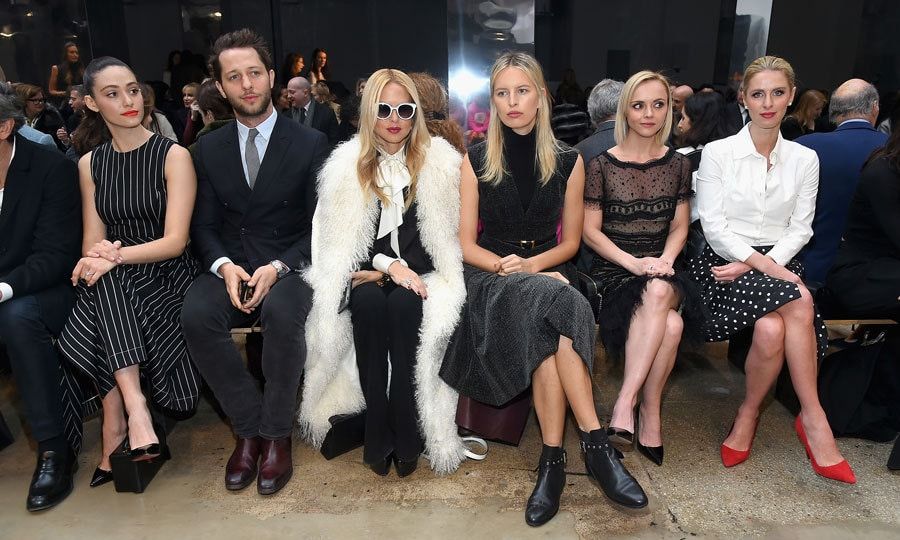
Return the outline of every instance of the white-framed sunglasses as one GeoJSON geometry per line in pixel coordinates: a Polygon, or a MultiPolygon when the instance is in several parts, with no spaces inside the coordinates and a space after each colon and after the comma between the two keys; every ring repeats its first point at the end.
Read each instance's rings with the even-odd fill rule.
{"type": "Polygon", "coordinates": [[[395,106],[380,101],[377,105],[377,111],[376,115],[378,119],[389,119],[393,112],[396,112],[399,119],[404,120],[412,119],[415,114],[417,106],[413,103],[402,103],[395,106]]]}

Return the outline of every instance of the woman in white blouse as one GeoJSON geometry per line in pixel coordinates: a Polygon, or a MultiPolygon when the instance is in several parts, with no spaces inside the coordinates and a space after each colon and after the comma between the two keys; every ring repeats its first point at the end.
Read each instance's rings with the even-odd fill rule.
{"type": "Polygon", "coordinates": [[[308,358],[300,424],[306,438],[320,445],[333,416],[366,410],[363,460],[377,475],[387,475],[393,463],[400,477],[413,473],[423,449],[437,472],[453,472],[463,458],[464,450],[454,422],[457,396],[437,375],[450,334],[457,322],[465,295],[461,252],[457,235],[459,219],[458,185],[461,156],[447,141],[429,135],[414,82],[400,70],[380,69],[368,79],[361,101],[359,135],[335,149],[319,174],[318,203],[312,230],[312,265],[305,275],[315,293],[307,325],[308,358]]]}
{"type": "Polygon", "coordinates": [[[697,202],[701,223],[709,246],[692,262],[692,276],[700,284],[710,315],[706,338],[710,341],[724,341],[742,329],[753,326],[753,341],[746,360],[746,393],[731,430],[721,447],[721,458],[726,467],[737,465],[749,457],[762,403],[786,360],[801,407],[794,426],[817,475],[849,483],[856,481],[852,470],[838,449],[816,391],[817,361],[827,346],[827,335],[810,296],[801,279],[802,267],[795,257],[811,237],[818,182],[818,159],[814,152],[781,137],[779,127],[796,90],[793,68],[783,59],[766,55],[752,62],[744,73],[742,93],[752,121],[736,135],[706,144],[697,176],[697,202]]]}

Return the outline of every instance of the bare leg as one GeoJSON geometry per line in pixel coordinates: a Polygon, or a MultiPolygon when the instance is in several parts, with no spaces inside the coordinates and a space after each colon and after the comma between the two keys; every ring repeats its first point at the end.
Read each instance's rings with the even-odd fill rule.
{"type": "Polygon", "coordinates": [[[141,448],[151,444],[160,442],[153,429],[151,416],[144,396],[140,388],[139,365],[133,365],[126,368],[115,371],[114,376],[122,397],[128,417],[128,433],[131,449],[141,448]]]}
{"type": "Polygon", "coordinates": [[[671,285],[663,280],[654,279],[648,282],[641,300],[641,304],[635,312],[630,324],[625,347],[625,367],[623,384],[612,412],[609,426],[633,432],[633,410],[637,400],[637,396],[645,382],[662,343],[666,330],[667,313],[677,305],[678,299],[671,285]]]}
{"type": "Polygon", "coordinates": [[[543,443],[548,446],[561,447],[562,445],[565,422],[566,402],[565,396],[556,367],[556,362],[553,356],[544,360],[534,373],[532,379],[532,391],[536,413],[538,418],[543,443]]]}
{"type": "Polygon", "coordinates": [[[664,337],[643,386],[641,409],[640,434],[637,435],[639,442],[645,446],[653,447],[662,445],[661,426],[661,403],[663,390],[675,363],[683,329],[683,322],[681,316],[673,309],[669,309],[667,317],[664,337]]]}
{"type": "Polygon", "coordinates": [[[731,433],[725,439],[724,444],[730,448],[741,451],[748,450],[752,444],[761,404],[781,370],[784,359],[785,326],[782,318],[776,311],[766,315],[757,320],[754,326],[752,342],[745,362],[746,386],[745,398],[738,410],[731,433]]]}
{"type": "Polygon", "coordinates": [[[102,447],[99,468],[107,471],[111,470],[110,456],[121,442],[127,433],[127,425],[122,397],[117,386],[102,399],[102,447]]]}
{"type": "Polygon", "coordinates": [[[583,431],[588,432],[599,429],[601,425],[597,416],[593,397],[591,377],[585,364],[579,355],[573,349],[571,339],[560,335],[558,353],[554,356],[559,380],[579,427],[583,431]]]}
{"type": "Polygon", "coordinates": [[[824,466],[834,465],[844,460],[836,444],[832,432],[818,398],[817,387],[817,352],[815,334],[813,326],[814,314],[812,297],[805,287],[800,286],[801,298],[784,305],[778,311],[784,320],[785,330],[785,354],[794,388],[801,405],[801,419],[811,448],[818,464],[824,466]]]}

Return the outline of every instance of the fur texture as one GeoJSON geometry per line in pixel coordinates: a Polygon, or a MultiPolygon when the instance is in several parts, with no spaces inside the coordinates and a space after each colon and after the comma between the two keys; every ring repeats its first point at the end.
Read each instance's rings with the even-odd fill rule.
{"type": "MultiPolygon", "coordinates": [[[[302,436],[318,449],[330,427],[329,418],[338,414],[357,413],[365,408],[356,365],[350,311],[337,312],[351,272],[357,270],[367,260],[377,227],[380,207],[375,196],[364,197],[357,178],[356,165],[361,146],[355,138],[335,149],[319,175],[319,197],[312,230],[312,264],[304,275],[313,290],[313,303],[306,325],[307,356],[303,397],[298,417],[302,436]]],[[[440,474],[454,472],[464,457],[464,449],[455,421],[458,394],[440,379],[438,374],[450,336],[458,321],[465,298],[461,250],[458,242],[459,208],[459,168],[462,157],[443,139],[434,136],[418,179],[417,203],[418,227],[423,245],[433,260],[435,271],[423,276],[429,295],[424,304],[415,376],[416,396],[421,431],[425,440],[425,453],[434,471],[440,474]]]]}

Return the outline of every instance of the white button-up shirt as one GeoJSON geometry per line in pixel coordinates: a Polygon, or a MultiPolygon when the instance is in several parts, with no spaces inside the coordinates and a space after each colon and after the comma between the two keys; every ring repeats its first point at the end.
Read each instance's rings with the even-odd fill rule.
{"type": "Polygon", "coordinates": [[[753,247],[773,246],[768,255],[780,265],[785,265],[805,246],[812,236],[812,229],[819,178],[819,162],[815,152],[795,142],[784,140],[779,133],[777,142],[769,157],[772,167],[767,169],[767,159],[757,151],[750,135],[748,123],[737,135],[709,143],[705,146],[697,176],[697,204],[703,230],[708,243],[717,254],[729,261],[746,261],[754,252],[753,247]]]}

